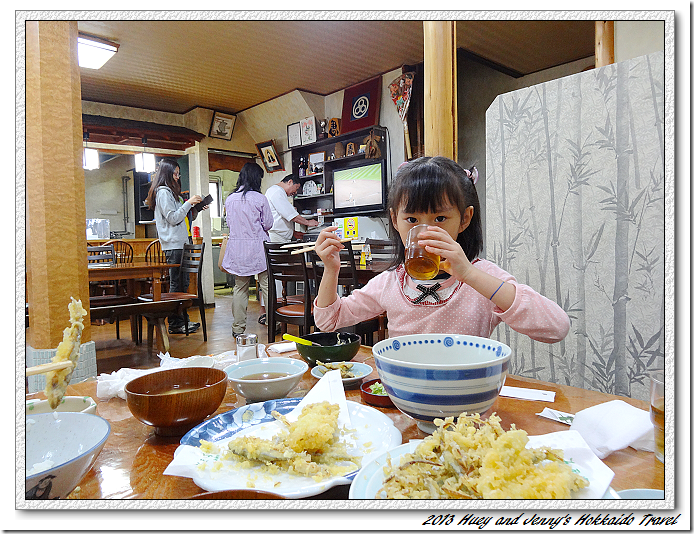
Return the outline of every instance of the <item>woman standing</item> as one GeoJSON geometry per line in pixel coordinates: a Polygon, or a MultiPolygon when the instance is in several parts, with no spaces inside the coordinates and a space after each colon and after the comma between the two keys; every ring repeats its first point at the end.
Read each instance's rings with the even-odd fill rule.
{"type": "MultiPolygon", "coordinates": [[[[160,161],[158,170],[150,188],[146,202],[150,209],[154,210],[154,215],[158,236],[168,264],[180,264],[182,260],[184,244],[190,242],[188,214],[192,213],[190,220],[194,220],[198,210],[193,207],[202,201],[200,195],[195,195],[185,202],[181,196],[180,173],[180,167],[175,160],[166,158],[160,161]]],[[[188,333],[194,332],[199,328],[200,323],[189,322],[187,312],[182,315],[173,315],[169,317],[169,334],[178,334],[185,333],[185,326],[188,322],[188,333]]],[[[170,272],[170,292],[187,292],[189,283],[188,273],[182,272],[179,267],[171,267],[170,272]]]]}
{"type": "Polygon", "coordinates": [[[222,269],[235,276],[235,285],[233,294],[232,309],[234,318],[232,329],[234,336],[245,333],[246,325],[249,283],[252,276],[256,275],[263,295],[268,296],[268,276],[263,243],[270,240],[268,232],[273,224],[272,212],[267,198],[260,192],[263,169],[257,164],[249,161],[241,169],[236,188],[226,199],[225,206],[229,236],[222,264],[222,269]]]}

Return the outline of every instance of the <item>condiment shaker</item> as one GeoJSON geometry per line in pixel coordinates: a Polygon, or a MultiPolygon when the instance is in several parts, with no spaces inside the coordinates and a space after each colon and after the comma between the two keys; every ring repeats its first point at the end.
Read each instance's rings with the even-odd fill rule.
{"type": "Polygon", "coordinates": [[[240,334],[236,336],[237,350],[238,361],[243,361],[258,358],[257,350],[258,342],[257,334],[250,334],[240,334]]]}

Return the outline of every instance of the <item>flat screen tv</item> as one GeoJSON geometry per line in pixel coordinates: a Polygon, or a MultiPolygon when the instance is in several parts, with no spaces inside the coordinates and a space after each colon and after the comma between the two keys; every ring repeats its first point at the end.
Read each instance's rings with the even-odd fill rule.
{"type": "Polygon", "coordinates": [[[375,161],[367,159],[348,163],[344,166],[333,170],[333,187],[334,215],[339,216],[363,214],[382,212],[386,209],[387,189],[387,177],[385,161],[375,161]]]}

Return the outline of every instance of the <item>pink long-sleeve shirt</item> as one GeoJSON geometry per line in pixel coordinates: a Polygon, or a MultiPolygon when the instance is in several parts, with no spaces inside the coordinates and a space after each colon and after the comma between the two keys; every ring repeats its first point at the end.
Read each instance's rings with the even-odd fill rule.
{"type": "Polygon", "coordinates": [[[446,333],[471,335],[488,338],[499,323],[503,321],[516,331],[538,341],[549,343],[560,341],[567,335],[570,325],[568,315],[559,305],[538,293],[528,286],[518,283],[514,277],[488,260],[476,260],[474,267],[515,286],[516,294],[512,305],[508,310],[503,311],[471,287],[451,277],[441,283],[441,288],[437,290],[440,302],[430,295],[417,304],[413,302],[422,292],[415,287],[420,284],[407,275],[402,265],[392,271],[386,271],[376,276],[365,286],[352,292],[349,296],[340,298],[326,308],[318,307],[314,300],[314,317],[317,327],[323,331],[331,331],[358,323],[387,312],[389,337],[418,333],[446,333]]]}

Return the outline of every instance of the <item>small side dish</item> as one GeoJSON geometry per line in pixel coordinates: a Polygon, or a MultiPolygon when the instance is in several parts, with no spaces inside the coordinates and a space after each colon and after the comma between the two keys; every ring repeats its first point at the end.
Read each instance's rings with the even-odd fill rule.
{"type": "Polygon", "coordinates": [[[380,379],[373,379],[364,382],[361,386],[360,393],[363,401],[374,406],[385,407],[394,407],[394,405],[381,382],[380,379]]]}

